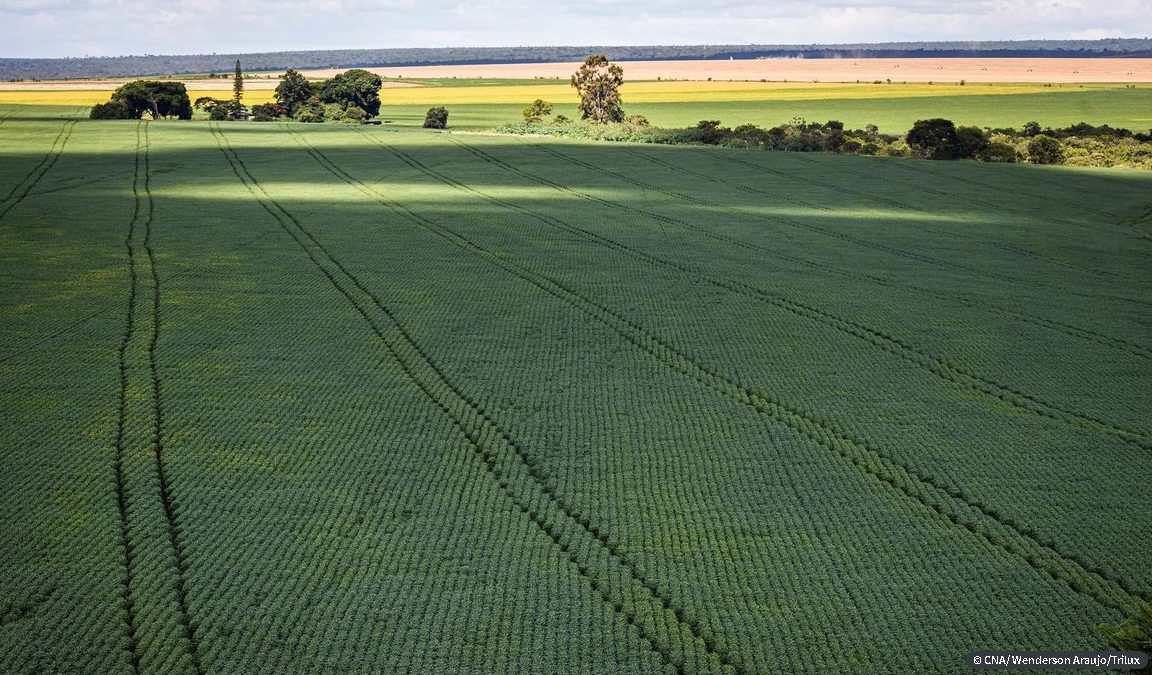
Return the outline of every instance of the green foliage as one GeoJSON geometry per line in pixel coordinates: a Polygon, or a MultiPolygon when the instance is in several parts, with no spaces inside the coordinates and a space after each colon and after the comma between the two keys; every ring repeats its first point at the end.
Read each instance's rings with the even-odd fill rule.
{"type": "Polygon", "coordinates": [[[955,158],[960,159],[967,159],[978,158],[988,147],[989,141],[984,131],[977,127],[971,126],[956,127],[956,141],[955,158]]]}
{"type": "Polygon", "coordinates": [[[209,96],[200,96],[193,103],[193,108],[203,110],[210,113],[216,106],[225,105],[229,102],[209,96]]]}
{"type": "MultiPolygon", "coordinates": [[[[1098,628],[1108,637],[1110,645],[1115,649],[1122,651],[1136,651],[1152,654],[1152,602],[1146,602],[1139,608],[1134,616],[1114,625],[1106,623],[1100,624],[1098,628]]],[[[1147,666],[1135,672],[1146,674],[1152,673],[1152,662],[1147,666]]]]}
{"type": "Polygon", "coordinates": [[[1059,164],[1063,162],[1064,154],[1060,142],[1056,139],[1046,135],[1041,134],[1034,137],[1028,142],[1027,147],[1028,156],[1030,161],[1035,164],[1059,164]]]}
{"type": "MultiPolygon", "coordinates": [[[[1148,514],[1151,459],[1136,431],[1149,429],[1146,254],[1135,219],[1147,212],[1152,172],[906,161],[821,154],[420,133],[404,128],[92,123],[21,113],[0,123],[0,183],[5,315],[0,340],[0,512],[0,672],[212,672],[615,673],[953,673],[972,644],[1103,649],[1107,638],[1095,628],[1152,586],[1152,539],[1148,514]]],[[[880,131],[822,122],[781,123],[781,142],[866,142],[880,131]]],[[[607,136],[660,138],[659,128],[571,123],[607,136]]],[[[772,129],[720,122],[730,142],[764,137],[772,129]]]]}
{"type": "Polygon", "coordinates": [[[245,113],[245,108],[242,102],[244,87],[244,83],[240,60],[236,59],[233,83],[233,95],[230,104],[230,108],[229,112],[234,116],[238,117],[245,113]]]}
{"type": "Polygon", "coordinates": [[[253,120],[259,122],[274,121],[283,117],[291,117],[287,107],[277,103],[270,103],[266,104],[257,104],[252,107],[253,120]]]}
{"type": "Polygon", "coordinates": [[[224,121],[231,118],[229,107],[225,101],[224,104],[214,106],[208,110],[209,120],[214,121],[224,121]]]}
{"type": "Polygon", "coordinates": [[[137,80],[121,86],[113,92],[110,102],[116,104],[115,108],[104,108],[98,114],[120,114],[126,109],[128,119],[137,119],[147,113],[154,119],[169,118],[174,117],[187,120],[192,118],[192,107],[183,82],[137,80]]]}
{"type": "Polygon", "coordinates": [[[448,116],[448,111],[443,107],[439,106],[430,108],[426,113],[423,128],[436,129],[443,129],[447,128],[448,116]]]}
{"type": "Polygon", "coordinates": [[[540,123],[544,117],[551,114],[553,110],[553,104],[541,99],[535,99],[532,103],[528,104],[522,111],[522,115],[525,121],[532,123],[540,123]]]}
{"type": "Polygon", "coordinates": [[[325,108],[317,104],[305,104],[298,107],[292,118],[298,122],[309,123],[321,123],[325,121],[325,108]]]}
{"type": "Polygon", "coordinates": [[[570,83],[577,90],[580,97],[578,108],[583,119],[597,123],[622,122],[624,117],[619,89],[623,82],[623,71],[619,65],[610,63],[604,54],[594,54],[586,58],[583,64],[571,78],[570,83]]]}
{"type": "Polygon", "coordinates": [[[906,141],[913,150],[917,156],[935,160],[949,160],[959,158],[959,141],[954,123],[950,120],[938,118],[916,121],[906,136],[906,141]]]}
{"type": "Polygon", "coordinates": [[[343,108],[357,107],[365,111],[369,119],[379,114],[381,103],[379,94],[382,83],[381,77],[362,69],[350,69],[321,83],[317,89],[317,96],[322,103],[338,105],[343,108]]]}
{"type": "Polygon", "coordinates": [[[280,77],[280,81],[275,90],[275,98],[277,102],[287,108],[292,115],[316,93],[316,88],[309,82],[305,76],[295,70],[289,69],[280,77]]]}
{"type": "Polygon", "coordinates": [[[94,120],[123,119],[136,119],[132,109],[123,100],[113,100],[108,102],[95,104],[91,109],[89,117],[94,120]]]}
{"type": "Polygon", "coordinates": [[[1018,157],[1015,149],[1012,145],[1001,142],[990,142],[984,148],[976,157],[982,161],[996,163],[1013,163],[1018,161],[1018,157]]]}

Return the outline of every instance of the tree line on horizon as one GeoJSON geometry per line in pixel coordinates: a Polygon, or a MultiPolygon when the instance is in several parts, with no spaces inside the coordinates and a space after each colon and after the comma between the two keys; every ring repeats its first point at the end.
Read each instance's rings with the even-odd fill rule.
{"type": "Polygon", "coordinates": [[[288,69],[335,69],[431,65],[468,65],[492,63],[533,63],[583,60],[588,54],[600,53],[615,61],[660,60],[688,60],[771,57],[819,58],[920,57],[1152,57],[1152,38],[1117,38],[1094,40],[1040,40],[956,42],[913,42],[788,45],[697,45],[595,46],[400,48],[337,50],[304,50],[245,54],[137,55],[40,59],[0,58],[0,80],[57,79],[227,73],[236,59],[242,59],[250,71],[282,71],[288,69]]]}

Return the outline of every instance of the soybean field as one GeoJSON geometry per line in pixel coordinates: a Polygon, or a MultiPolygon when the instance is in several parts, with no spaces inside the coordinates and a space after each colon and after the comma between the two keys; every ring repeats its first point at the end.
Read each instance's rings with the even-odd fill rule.
{"type": "Polygon", "coordinates": [[[974,649],[1107,649],[1099,622],[1117,622],[1152,597],[1152,173],[622,144],[367,127],[193,122],[103,122],[0,106],[0,673],[610,673],[967,672],[963,656],[974,649]]]}

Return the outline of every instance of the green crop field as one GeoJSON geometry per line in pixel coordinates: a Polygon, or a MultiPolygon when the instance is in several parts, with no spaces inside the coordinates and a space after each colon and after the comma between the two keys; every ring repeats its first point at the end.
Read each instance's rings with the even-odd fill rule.
{"type": "Polygon", "coordinates": [[[131,673],[592,673],[967,672],[963,656],[974,649],[1107,649],[1097,623],[1118,621],[1152,597],[1152,172],[576,142],[337,125],[86,121],[55,108],[0,106],[0,672],[131,673]]]}

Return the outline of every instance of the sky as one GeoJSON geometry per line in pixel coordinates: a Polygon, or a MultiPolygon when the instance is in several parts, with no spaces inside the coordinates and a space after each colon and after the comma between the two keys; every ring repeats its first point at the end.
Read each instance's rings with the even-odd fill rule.
{"type": "Polygon", "coordinates": [[[89,0],[0,0],[0,57],[58,57],[157,54],[240,53],[292,50],[400,47],[707,44],[786,44],[1025,39],[1085,39],[1152,36],[1152,19],[1147,0],[649,0],[478,0],[472,3],[437,0],[89,0]]]}

